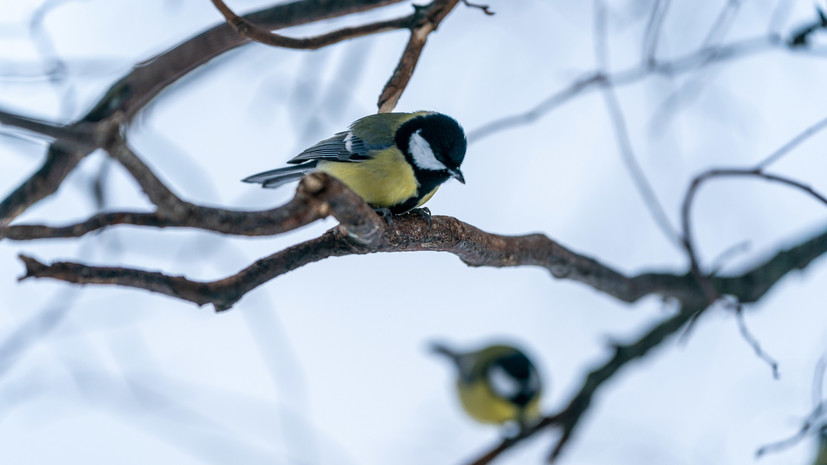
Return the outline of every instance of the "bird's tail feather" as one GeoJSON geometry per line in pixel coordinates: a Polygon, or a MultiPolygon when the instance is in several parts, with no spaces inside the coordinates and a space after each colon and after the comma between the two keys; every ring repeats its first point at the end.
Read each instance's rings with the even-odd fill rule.
{"type": "Polygon", "coordinates": [[[449,348],[445,345],[439,342],[432,342],[430,346],[431,351],[438,354],[445,356],[452,360],[456,363],[460,356],[461,355],[449,348]]]}
{"type": "Polygon", "coordinates": [[[242,182],[253,183],[259,183],[265,188],[275,188],[287,183],[301,179],[305,175],[316,168],[317,162],[313,161],[307,163],[303,163],[299,165],[286,167],[255,174],[243,179],[242,182]]]}

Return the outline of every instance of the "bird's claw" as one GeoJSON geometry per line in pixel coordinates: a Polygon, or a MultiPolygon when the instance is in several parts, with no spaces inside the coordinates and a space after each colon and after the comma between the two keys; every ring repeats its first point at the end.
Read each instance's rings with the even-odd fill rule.
{"type": "Polygon", "coordinates": [[[374,211],[386,221],[389,227],[393,227],[393,218],[392,220],[393,215],[389,208],[375,208],[374,211]]]}
{"type": "Polygon", "coordinates": [[[420,207],[422,208],[417,208],[410,211],[410,214],[415,214],[423,218],[427,221],[429,231],[432,227],[432,215],[430,209],[427,207],[420,207]]]}

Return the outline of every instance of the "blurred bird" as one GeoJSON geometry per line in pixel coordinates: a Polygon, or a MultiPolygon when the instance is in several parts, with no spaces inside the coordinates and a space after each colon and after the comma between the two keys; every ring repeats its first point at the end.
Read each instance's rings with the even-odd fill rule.
{"type": "Polygon", "coordinates": [[[825,425],[820,428],[818,436],[818,447],[817,456],[814,462],[814,465],[827,465],[827,425],[825,425]]]}
{"type": "Polygon", "coordinates": [[[454,119],[441,113],[420,111],[412,113],[385,113],[366,116],[354,122],[347,131],[340,132],[308,148],[287,162],[295,165],[264,172],[247,177],[244,182],[259,183],[266,188],[273,188],[299,179],[308,173],[316,170],[328,173],[339,179],[374,208],[386,215],[400,214],[422,205],[432,197],[440,185],[452,177],[465,183],[460,167],[465,155],[467,144],[463,129],[454,119]]]}
{"type": "Polygon", "coordinates": [[[526,355],[518,349],[507,345],[492,345],[473,352],[462,353],[456,352],[439,343],[432,344],[432,351],[450,358],[457,371],[457,390],[463,409],[478,422],[499,424],[515,422],[523,429],[540,416],[539,405],[542,388],[540,377],[535,367],[526,355]]]}

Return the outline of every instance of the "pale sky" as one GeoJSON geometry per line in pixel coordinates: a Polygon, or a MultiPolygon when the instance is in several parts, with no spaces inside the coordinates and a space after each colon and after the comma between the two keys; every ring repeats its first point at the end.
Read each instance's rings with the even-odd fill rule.
{"type": "MultiPolygon", "coordinates": [[[[576,282],[557,280],[540,268],[470,268],[448,253],[405,253],[335,258],[305,266],[256,289],[225,313],[139,290],[16,279],[24,270],[16,255],[155,270],[205,280],[222,278],[277,250],[316,236],[336,224],[330,219],[278,237],[245,239],[194,231],[117,227],[79,239],[0,243],[0,463],[409,465],[466,463],[498,442],[500,430],[473,423],[459,408],[447,365],[427,352],[429,341],[440,340],[467,349],[499,339],[518,343],[534,358],[548,386],[542,404],[547,413],[566,405],[587,372],[609,358],[608,340],[631,341],[676,310],[653,296],[628,306],[576,282]]],[[[672,338],[642,361],[632,363],[601,390],[558,464],[752,464],[757,447],[793,435],[811,408],[813,369],[827,349],[826,262],[820,260],[782,280],[760,304],[747,307],[746,322],[763,347],[781,366],[778,381],[741,336],[733,314],[718,307],[706,312],[683,343],[672,338]]],[[[251,44],[214,61],[165,92],[139,116],[128,135],[137,153],[189,202],[241,209],[268,209],[292,197],[293,186],[272,191],[239,182],[244,176],[280,166],[302,149],[370,113],[408,38],[404,32],[392,32],[306,53],[251,44]]],[[[449,181],[427,205],[435,215],[451,215],[491,233],[540,233],[628,274],[649,271],[686,272],[686,255],[659,230],[630,177],[600,92],[589,90],[527,125],[471,142],[463,167],[467,185],[449,181]]],[[[635,155],[674,228],[679,225],[681,200],[694,174],[714,166],[751,166],[827,114],[827,62],[822,55],[777,51],[763,52],[676,76],[651,76],[617,88],[635,155]],[[686,97],[670,107],[670,97],[682,88],[686,97]]],[[[397,111],[437,110],[454,116],[470,133],[497,118],[524,112],[595,67],[592,2],[491,0],[494,17],[460,5],[432,35],[397,111]]],[[[64,123],[84,113],[111,83],[130,68],[221,20],[209,0],[69,1],[49,12],[33,41],[26,27],[41,2],[0,0],[0,108],[64,123]],[[42,77],[51,45],[67,66],[68,79],[55,85],[42,77]]],[[[750,247],[728,260],[723,271],[735,273],[825,227],[827,209],[799,192],[754,180],[720,180],[703,187],[692,211],[700,256],[707,265],[732,246],[748,241],[750,247]]],[[[107,161],[99,151],[83,162],[56,194],[27,211],[16,223],[67,224],[95,213],[88,183],[107,161]]],[[[659,59],[677,58],[698,49],[725,1],[671,1],[656,50],[659,59]]],[[[638,65],[650,1],[609,1],[609,71],[618,72],[638,65]]],[[[41,164],[45,143],[0,129],[0,196],[5,196],[41,164]]],[[[777,171],[827,193],[827,133],[819,133],[772,167],[777,171]]],[[[777,1],[743,2],[722,43],[764,35],[777,1]]],[[[106,184],[107,210],[150,208],[134,182],[114,163],[106,184]]],[[[496,464],[543,463],[556,433],[540,434],[502,456],[496,464]]],[[[301,36],[409,12],[407,3],[357,17],[283,32],[301,36]]],[[[757,461],[763,465],[809,463],[814,445],[811,439],[757,461]]],[[[786,33],[814,17],[813,2],[796,1],[780,30],[786,33]]],[[[238,0],[230,4],[242,13],[273,3],[238,0]]]]}

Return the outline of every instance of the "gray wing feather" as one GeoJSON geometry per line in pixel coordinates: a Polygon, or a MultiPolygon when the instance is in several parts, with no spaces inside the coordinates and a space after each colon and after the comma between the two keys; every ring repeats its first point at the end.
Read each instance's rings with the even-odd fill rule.
{"type": "Polygon", "coordinates": [[[343,131],[308,148],[292,159],[287,163],[297,164],[313,160],[323,160],[345,162],[356,162],[372,158],[372,152],[384,149],[390,147],[390,144],[368,144],[360,138],[353,135],[351,131],[343,131]]]}

